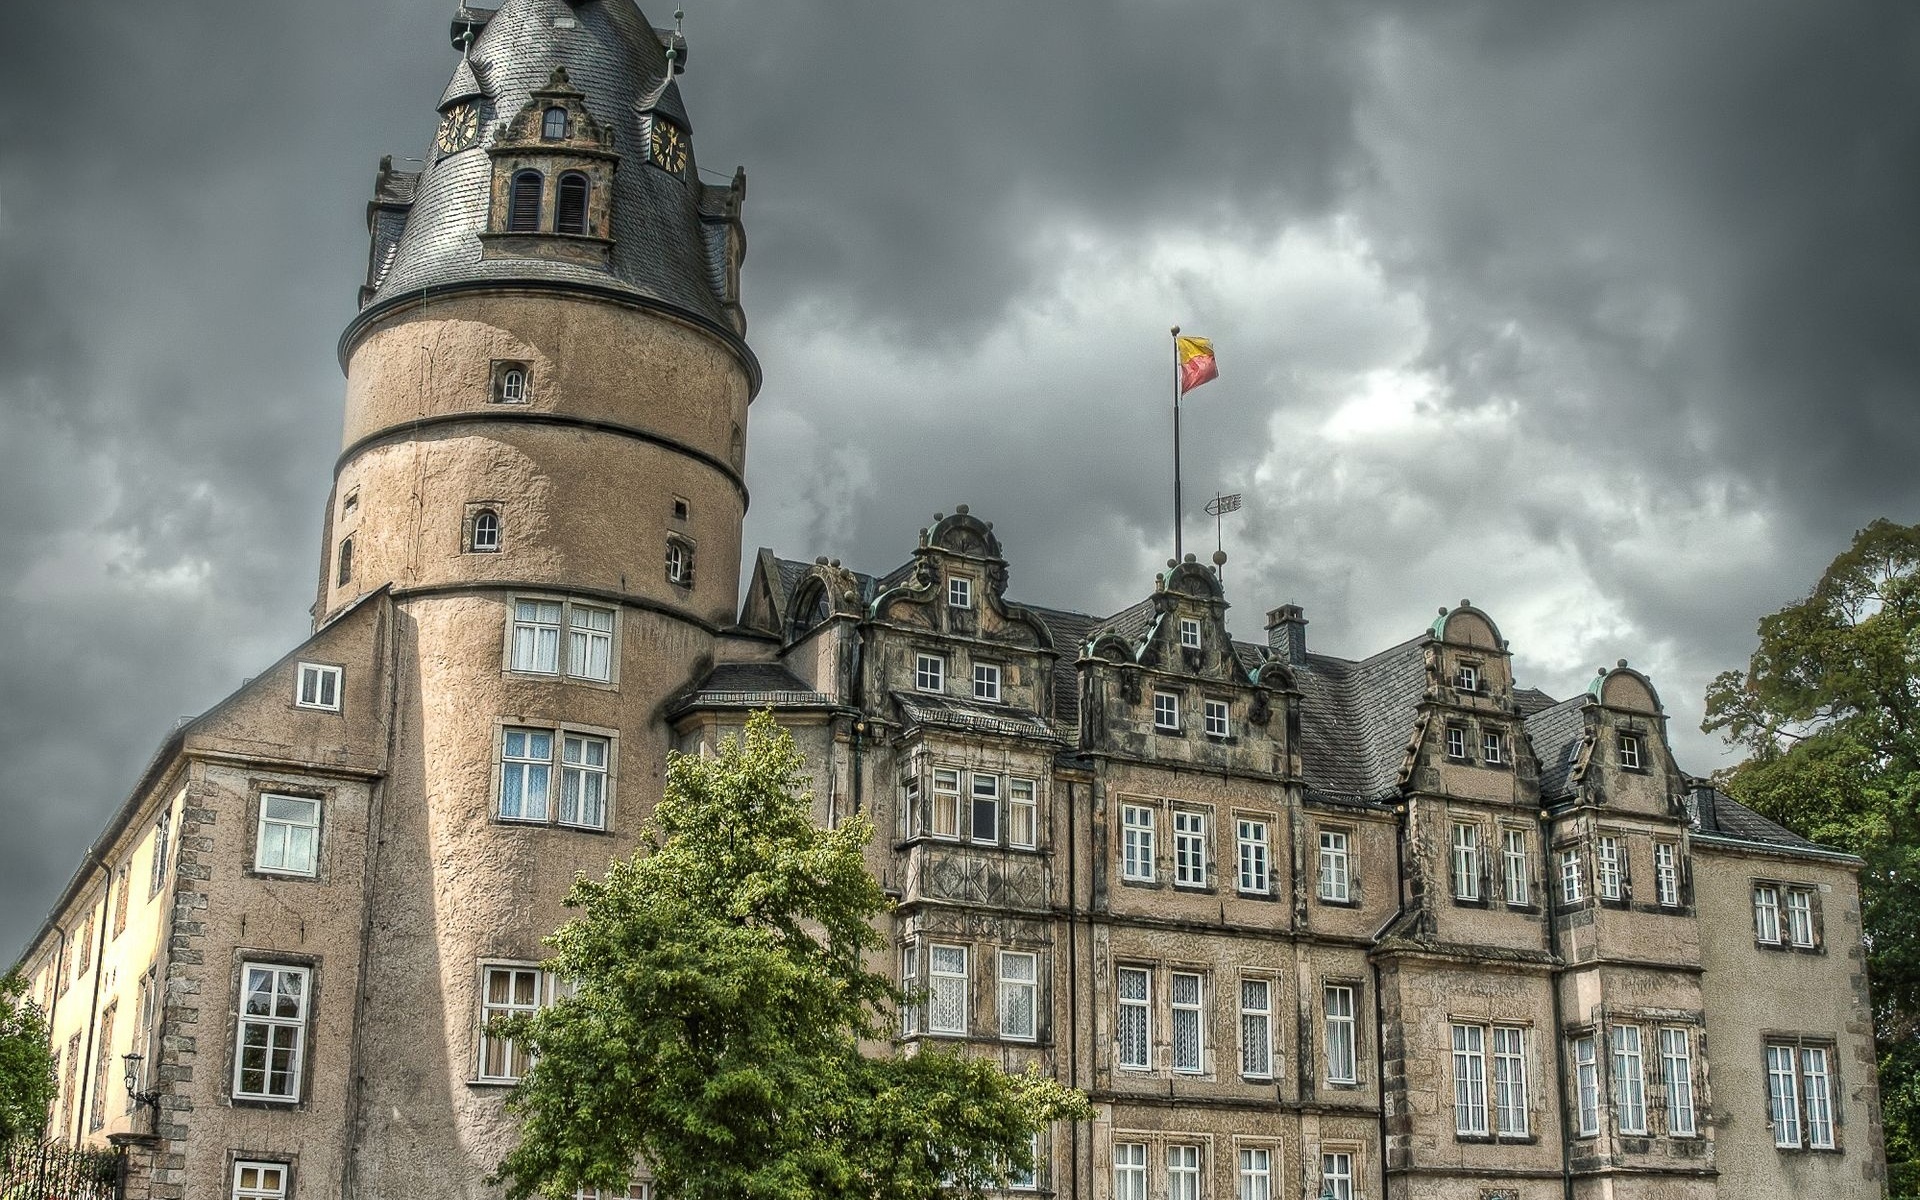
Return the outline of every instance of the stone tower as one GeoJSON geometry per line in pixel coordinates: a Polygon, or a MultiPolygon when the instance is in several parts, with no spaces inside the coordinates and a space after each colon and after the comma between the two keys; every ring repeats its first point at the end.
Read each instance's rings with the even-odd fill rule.
{"type": "Polygon", "coordinates": [[[630,850],[658,792],[669,736],[658,715],[669,695],[686,687],[733,619],[738,595],[746,417],[759,378],[738,302],[743,172],[721,187],[701,182],[676,78],[687,61],[678,31],[654,28],[630,0],[507,0],[496,12],[461,8],[452,26],[457,59],[420,173],[382,164],[369,216],[371,251],[360,311],[339,341],[347,378],[344,446],[330,503],[316,621],[323,624],[374,590],[389,588],[394,614],[392,759],[368,881],[368,930],[354,1040],[356,1071],[350,1195],[459,1194],[506,1149],[501,1080],[518,1073],[509,1049],[475,1043],[474,1018],[484,999],[521,1001],[552,986],[534,970],[570,879],[630,850]]]}

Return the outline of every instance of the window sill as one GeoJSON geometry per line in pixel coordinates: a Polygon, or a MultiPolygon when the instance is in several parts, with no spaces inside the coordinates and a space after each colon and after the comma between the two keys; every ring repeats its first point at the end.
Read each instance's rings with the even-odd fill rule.
{"type": "Polygon", "coordinates": [[[1185,738],[1186,734],[1184,730],[1176,728],[1169,728],[1157,725],[1152,728],[1154,733],[1164,736],[1185,738]]]}
{"type": "Polygon", "coordinates": [[[1489,907],[1489,901],[1485,898],[1453,896],[1451,901],[1455,906],[1485,910],[1489,907]]]}
{"type": "Polygon", "coordinates": [[[323,713],[331,715],[341,715],[341,708],[337,706],[329,706],[314,704],[303,704],[296,701],[292,707],[298,711],[323,713]]]}
{"type": "Polygon", "coordinates": [[[229,1097],[229,1106],[237,1108],[249,1108],[270,1111],[302,1111],[305,1107],[304,1101],[298,1098],[275,1098],[271,1097],[234,1095],[229,1097]]]}
{"type": "Polygon", "coordinates": [[[510,1089],[518,1085],[520,1079],[473,1078],[465,1081],[469,1088],[491,1089],[510,1089]]]}
{"type": "Polygon", "coordinates": [[[1361,901],[1350,896],[1344,899],[1316,895],[1316,902],[1323,906],[1350,909],[1359,909],[1362,905],[1361,901]]]}

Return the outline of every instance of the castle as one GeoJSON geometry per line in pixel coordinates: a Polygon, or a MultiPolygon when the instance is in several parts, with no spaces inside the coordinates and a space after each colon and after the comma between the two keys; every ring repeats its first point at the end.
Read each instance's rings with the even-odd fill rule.
{"type": "Polygon", "coordinates": [[[758,552],[740,603],[748,411],[760,381],[740,302],[745,175],[704,183],[677,83],[687,44],[624,0],[506,0],[454,18],[455,63],[422,171],[379,168],[362,305],[340,339],[346,416],[308,641],[166,741],[58,899],[22,962],[52,1021],[60,1088],[49,1136],[74,1143],[141,1134],[133,1196],[250,1199],[497,1195],[483,1180],[515,1136],[502,1104],[526,1057],[483,1023],[549,1002],[557,983],[538,966],[569,880],[634,850],[671,750],[698,751],[770,707],[808,753],[822,822],[864,811],[880,829],[869,865],[897,901],[888,966],[923,997],[902,1019],[903,1042],[958,1044],[1016,1070],[1031,1063],[1090,1093],[1099,1118],[1040,1138],[1040,1169],[1008,1192],[1090,1200],[1775,1200],[1882,1196],[1883,1165],[1855,859],[1806,842],[1681,772],[1653,683],[1622,661],[1564,700],[1516,684],[1495,619],[1463,600],[1393,647],[1356,661],[1313,652],[1300,608],[1273,608],[1265,645],[1233,641],[1219,574],[1188,557],[1117,614],[1082,614],[1017,603],[994,526],[963,506],[933,518],[900,564],[880,575],[758,552]]]}

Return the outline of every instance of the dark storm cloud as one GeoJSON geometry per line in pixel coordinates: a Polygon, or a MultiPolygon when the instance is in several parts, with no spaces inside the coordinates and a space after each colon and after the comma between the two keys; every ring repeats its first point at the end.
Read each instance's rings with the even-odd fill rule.
{"type": "MultiPolygon", "coordinates": [[[[1248,510],[1228,532],[1236,630],[1257,637],[1260,611],[1285,598],[1308,605],[1318,646],[1365,653],[1415,632],[1438,604],[1471,595],[1501,619],[1527,678],[1566,693],[1600,660],[1652,663],[1692,767],[1714,765],[1692,724],[1705,678],[1744,656],[1755,617],[1803,589],[1853,528],[1879,515],[1918,520],[1920,10],[1896,2],[1310,3],[1087,0],[1046,5],[706,0],[690,6],[687,97],[704,168],[749,167],[747,307],[769,381],[753,412],[750,542],[881,570],[903,558],[932,511],[970,500],[1007,538],[1017,594],[1064,607],[1113,608],[1142,594],[1167,551],[1166,326],[1176,321],[1218,339],[1226,374],[1189,405],[1191,510],[1216,486],[1248,491],[1248,510]]],[[[185,4],[143,13],[85,0],[18,13],[1,99],[18,118],[0,125],[0,557],[12,570],[0,592],[1,954],[27,937],[163,733],[287,650],[303,633],[342,392],[332,351],[365,259],[363,208],[379,154],[419,155],[452,58],[441,0],[355,0],[319,6],[185,4]]]]}

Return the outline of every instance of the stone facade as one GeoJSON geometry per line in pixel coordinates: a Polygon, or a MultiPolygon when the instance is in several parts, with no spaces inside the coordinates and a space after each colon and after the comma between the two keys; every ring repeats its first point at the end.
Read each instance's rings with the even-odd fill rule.
{"type": "Polygon", "coordinates": [[[994,528],[964,508],[934,518],[902,566],[879,577],[759,551],[740,602],[747,410],[760,379],[738,306],[744,176],[714,188],[682,161],[684,38],[649,26],[627,0],[509,0],[496,12],[464,8],[453,29],[460,57],[425,170],[379,173],[362,310],[342,338],[346,429],[326,517],[312,638],[164,743],[22,959],[51,1018],[63,1085],[50,1136],[131,1144],[143,1196],[495,1196],[483,1180],[514,1137],[502,1102],[523,1060],[482,1030],[488,1015],[549,1002],[554,982],[537,965],[569,879],[636,849],[671,751],[698,752],[771,707],[809,755],[820,821],[872,816],[871,869],[897,901],[885,963],[921,997],[903,1017],[902,1042],[959,1044],[1014,1069],[1034,1063],[1093,1095],[1097,1120],[1048,1132],[1030,1192],[1099,1200],[1314,1197],[1621,1200],[1882,1195],[1878,1111],[1855,861],[1793,837],[1679,771],[1652,683],[1622,663],[1564,702],[1516,685],[1494,620],[1463,601],[1405,643],[1357,661],[1310,652],[1300,609],[1274,609],[1265,645],[1233,641],[1218,574],[1192,560],[1170,563],[1141,602],[1108,616],[1019,605],[994,528]],[[507,218],[514,176],[535,171],[550,215],[565,171],[587,179],[583,231],[507,218]],[[137,1106],[121,1082],[125,1053],[141,1054],[137,1106]]]}

